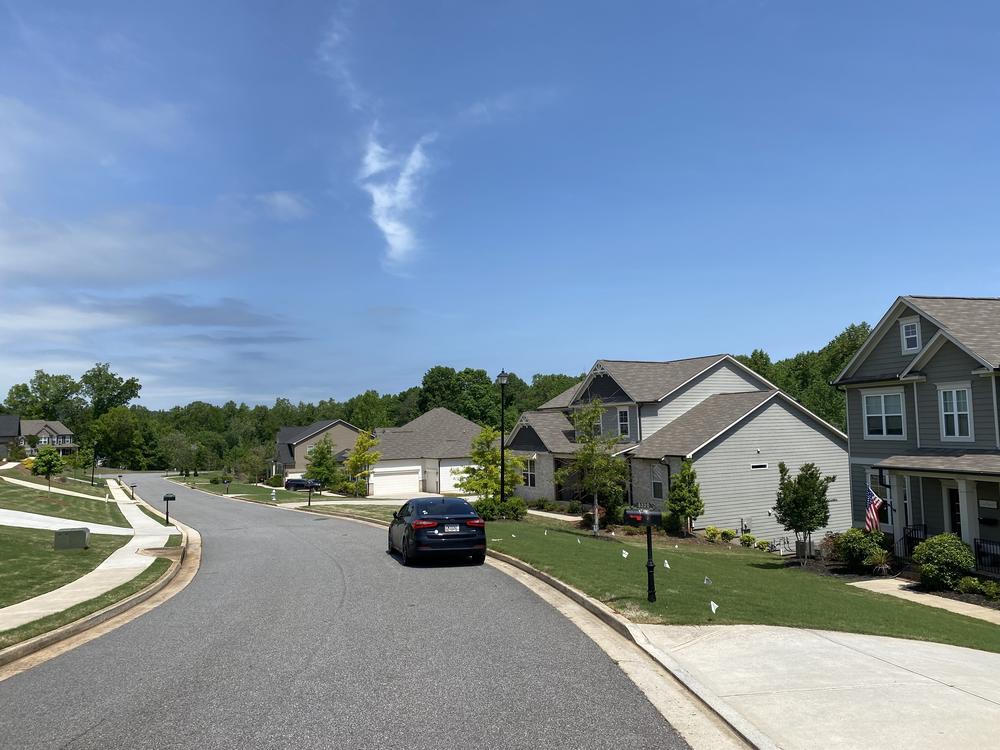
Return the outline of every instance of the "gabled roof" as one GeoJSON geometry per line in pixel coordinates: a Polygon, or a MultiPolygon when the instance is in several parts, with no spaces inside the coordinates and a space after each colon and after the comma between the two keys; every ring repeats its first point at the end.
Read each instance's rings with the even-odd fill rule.
{"type": "Polygon", "coordinates": [[[11,437],[18,436],[20,427],[20,418],[16,415],[0,414],[0,436],[11,437]]]}
{"type": "Polygon", "coordinates": [[[728,360],[739,362],[727,354],[715,355],[668,361],[646,361],[598,360],[586,378],[581,382],[542,405],[539,409],[569,408],[596,375],[606,374],[612,378],[632,401],[646,403],[659,401],[667,395],[721,361],[728,360]]]}
{"type": "Polygon", "coordinates": [[[472,440],[483,430],[481,426],[443,407],[438,407],[427,412],[401,427],[376,429],[375,434],[380,444],[375,448],[380,454],[380,460],[392,460],[422,458],[458,458],[470,456],[472,440]]]}
{"type": "MultiPolygon", "coordinates": [[[[898,297],[876,325],[865,341],[834,381],[834,385],[852,383],[850,376],[865,359],[878,342],[885,336],[903,309],[909,308],[925,317],[939,327],[941,335],[991,369],[1000,369],[1000,298],[940,297],[911,295],[898,297]]],[[[921,358],[930,342],[940,338],[936,335],[929,341],[925,341],[923,349],[915,354],[915,358],[921,358]]],[[[886,373],[881,379],[896,379],[902,373],[886,373]]]]}
{"type": "Polygon", "coordinates": [[[765,403],[779,395],[779,391],[770,390],[712,395],[642,441],[630,454],[637,458],[659,459],[665,456],[689,456],[700,447],[729,428],[765,403]]]}
{"type": "Polygon", "coordinates": [[[341,419],[335,419],[333,420],[324,420],[318,421],[306,426],[298,426],[284,427],[280,428],[277,437],[278,444],[295,445],[340,423],[360,434],[361,430],[353,425],[341,419]]]}
{"type": "Polygon", "coordinates": [[[575,433],[572,423],[561,411],[530,411],[521,415],[518,425],[511,433],[506,444],[511,443],[518,430],[524,425],[533,429],[546,448],[551,453],[566,454],[575,452],[579,447],[573,440],[575,433]]]}
{"type": "Polygon", "coordinates": [[[1000,476],[1000,454],[995,451],[977,451],[961,449],[923,449],[881,459],[874,467],[879,468],[914,471],[960,473],[979,475],[1000,476]]]}
{"type": "Polygon", "coordinates": [[[57,435],[69,435],[73,433],[58,420],[20,420],[21,435],[25,436],[34,435],[38,435],[47,427],[57,435]]]}

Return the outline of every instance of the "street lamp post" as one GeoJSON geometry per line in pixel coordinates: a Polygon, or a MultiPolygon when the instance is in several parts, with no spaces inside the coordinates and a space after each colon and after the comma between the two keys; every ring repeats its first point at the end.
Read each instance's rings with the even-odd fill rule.
{"type": "Polygon", "coordinates": [[[510,376],[502,369],[495,380],[500,385],[500,456],[501,460],[500,467],[500,500],[502,504],[505,500],[505,452],[504,429],[505,391],[505,387],[510,376]]]}

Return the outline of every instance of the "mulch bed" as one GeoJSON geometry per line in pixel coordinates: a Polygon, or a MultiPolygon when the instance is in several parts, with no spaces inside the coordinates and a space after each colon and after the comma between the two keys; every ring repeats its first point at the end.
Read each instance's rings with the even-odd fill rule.
{"type": "Polygon", "coordinates": [[[938,596],[984,607],[997,610],[1000,610],[1000,601],[994,601],[978,594],[966,594],[950,591],[936,591],[931,593],[938,596]]]}

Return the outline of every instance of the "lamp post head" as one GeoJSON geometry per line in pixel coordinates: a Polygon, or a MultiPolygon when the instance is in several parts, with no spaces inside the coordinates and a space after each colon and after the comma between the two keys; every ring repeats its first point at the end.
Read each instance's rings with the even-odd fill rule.
{"type": "Polygon", "coordinates": [[[507,384],[509,378],[509,374],[502,370],[496,377],[496,381],[499,385],[503,386],[507,384]]]}

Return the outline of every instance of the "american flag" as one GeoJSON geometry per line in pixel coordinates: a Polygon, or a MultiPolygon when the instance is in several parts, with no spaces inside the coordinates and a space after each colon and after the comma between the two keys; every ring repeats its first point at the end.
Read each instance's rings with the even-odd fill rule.
{"type": "Polygon", "coordinates": [[[879,529],[879,512],[884,502],[872,489],[870,484],[867,489],[866,531],[873,531],[879,529]]]}

